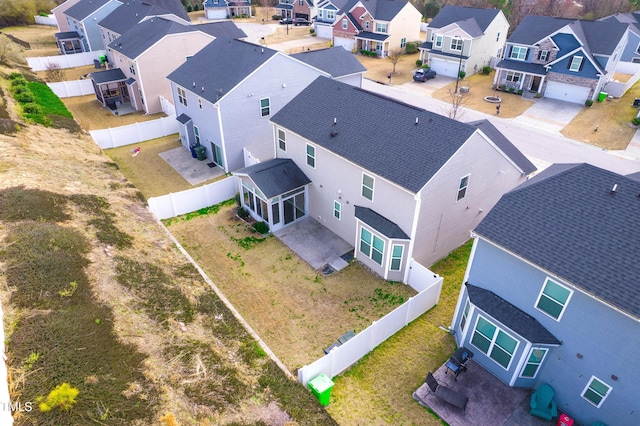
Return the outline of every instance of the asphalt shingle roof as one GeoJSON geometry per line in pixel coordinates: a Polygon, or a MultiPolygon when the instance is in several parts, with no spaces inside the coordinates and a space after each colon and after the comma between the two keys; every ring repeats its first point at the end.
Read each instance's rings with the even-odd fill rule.
{"type": "Polygon", "coordinates": [[[122,71],[118,68],[114,68],[114,69],[90,73],[90,77],[96,84],[100,84],[108,82],[125,81],[127,78],[122,71]]]}
{"type": "Polygon", "coordinates": [[[312,182],[291,159],[284,159],[278,158],[237,170],[234,174],[238,175],[241,174],[249,176],[267,198],[271,198],[299,188],[312,182]]]}
{"type": "Polygon", "coordinates": [[[478,128],[494,142],[498,147],[504,153],[522,170],[524,175],[528,175],[537,170],[534,164],[511,143],[494,125],[485,119],[482,120],[475,121],[467,123],[478,128]]]}
{"type": "Polygon", "coordinates": [[[354,55],[342,47],[337,46],[332,48],[309,51],[291,55],[291,57],[299,60],[311,66],[328,73],[334,78],[353,74],[366,72],[366,68],[356,59],[354,55]]]}
{"type": "Polygon", "coordinates": [[[389,238],[410,240],[410,238],[397,224],[393,222],[369,208],[359,206],[355,206],[355,217],[359,219],[363,222],[384,235],[389,238]]]}
{"type": "Polygon", "coordinates": [[[210,43],[170,74],[167,78],[185,89],[194,91],[200,96],[212,103],[216,103],[220,98],[236,86],[251,73],[278,53],[274,50],[265,48],[253,44],[224,37],[219,37],[210,43]]]}
{"type": "Polygon", "coordinates": [[[618,174],[586,164],[574,165],[554,165],[502,197],[477,227],[475,231],[478,235],[537,265],[578,288],[640,319],[640,182],[618,174]]]}
{"type": "Polygon", "coordinates": [[[80,38],[79,33],[76,31],[70,31],[68,32],[62,32],[56,33],[55,32],[54,37],[58,40],[77,39],[80,38]]]}
{"type": "Polygon", "coordinates": [[[359,0],[350,0],[339,10],[338,14],[347,13],[359,2],[364,5],[367,11],[372,15],[375,20],[387,21],[391,21],[404,6],[409,2],[401,0],[369,0],[365,1],[359,0]]]}
{"type": "Polygon", "coordinates": [[[96,11],[103,6],[112,0],[82,0],[77,3],[65,11],[64,14],[79,21],[81,21],[85,19],[96,11]]]}
{"type": "Polygon", "coordinates": [[[169,0],[165,1],[153,0],[128,0],[117,8],[106,17],[98,23],[99,25],[120,35],[124,34],[127,30],[135,25],[147,16],[154,16],[172,14],[188,22],[191,20],[179,0],[169,0]]]}
{"type": "Polygon", "coordinates": [[[562,343],[534,318],[491,291],[472,285],[467,282],[466,285],[470,301],[476,306],[532,343],[554,345],[558,345],[562,343]]]}
{"type": "Polygon", "coordinates": [[[532,74],[542,75],[543,76],[547,74],[545,67],[541,64],[531,63],[515,60],[502,59],[496,66],[496,68],[501,68],[511,70],[524,72],[532,74]]]}
{"type": "Polygon", "coordinates": [[[499,9],[488,9],[457,6],[447,4],[442,8],[429,24],[429,27],[436,28],[441,28],[453,23],[469,19],[474,19],[483,33],[499,13],[499,9]]]}
{"type": "Polygon", "coordinates": [[[319,77],[272,117],[273,122],[288,129],[350,161],[411,191],[416,194],[459,148],[478,130],[473,126],[351,86],[323,77],[319,77]]]}

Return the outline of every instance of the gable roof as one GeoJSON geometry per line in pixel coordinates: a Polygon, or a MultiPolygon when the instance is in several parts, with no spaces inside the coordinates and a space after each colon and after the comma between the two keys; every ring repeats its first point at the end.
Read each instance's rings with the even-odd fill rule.
{"type": "Polygon", "coordinates": [[[332,48],[309,51],[290,55],[291,57],[299,60],[313,67],[326,72],[334,78],[359,73],[363,73],[367,71],[365,67],[356,59],[354,55],[340,46],[336,46],[332,48]]]}
{"type": "Polygon", "coordinates": [[[258,163],[248,167],[243,168],[234,172],[235,175],[246,175],[256,184],[265,197],[271,198],[299,188],[312,182],[291,159],[276,158],[262,163],[258,163]]]}
{"type": "Polygon", "coordinates": [[[211,103],[215,103],[249,75],[279,52],[246,42],[219,36],[169,75],[167,79],[188,90],[194,90],[197,94],[211,103]]]}
{"type": "Polygon", "coordinates": [[[476,234],[527,260],[587,293],[620,309],[640,319],[640,182],[618,174],[586,164],[564,165],[552,166],[519,187],[504,195],[475,229],[476,234]]]}
{"type": "Polygon", "coordinates": [[[448,4],[443,7],[428,25],[431,28],[441,28],[453,23],[459,23],[460,21],[471,20],[475,21],[476,25],[483,33],[496,17],[500,13],[500,9],[490,9],[456,6],[448,4]]]}
{"type": "Polygon", "coordinates": [[[82,0],[77,3],[62,13],[79,21],[83,20],[108,3],[113,0],[82,0]]]}
{"type": "Polygon", "coordinates": [[[521,169],[524,175],[528,175],[537,170],[534,164],[521,152],[491,123],[486,119],[480,120],[467,123],[476,127],[482,131],[486,136],[490,138],[495,145],[521,169]]]}
{"type": "Polygon", "coordinates": [[[384,21],[391,21],[398,13],[401,10],[406,6],[408,2],[403,0],[350,0],[339,10],[338,14],[347,13],[359,3],[364,7],[374,19],[384,21]]]}
{"type": "Polygon", "coordinates": [[[231,34],[246,36],[244,32],[236,27],[234,23],[229,21],[215,22],[206,24],[194,25],[184,25],[174,21],[160,17],[152,17],[135,25],[116,40],[109,44],[109,48],[121,53],[128,58],[132,59],[137,57],[164,37],[170,34],[176,34],[201,31],[214,37],[217,35],[224,36],[231,34]]]}
{"type": "Polygon", "coordinates": [[[470,301],[476,306],[532,343],[537,344],[559,345],[561,342],[534,318],[489,290],[483,289],[467,283],[465,283],[470,301]]]}
{"type": "Polygon", "coordinates": [[[416,194],[446,162],[477,130],[473,126],[394,100],[324,77],[319,77],[273,116],[272,122],[290,130],[371,172],[383,177],[416,194]]]}
{"type": "Polygon", "coordinates": [[[98,23],[99,25],[118,34],[122,35],[130,28],[141,21],[147,16],[154,16],[172,14],[188,22],[191,20],[179,0],[128,0],[117,8],[106,17],[98,23]]]}

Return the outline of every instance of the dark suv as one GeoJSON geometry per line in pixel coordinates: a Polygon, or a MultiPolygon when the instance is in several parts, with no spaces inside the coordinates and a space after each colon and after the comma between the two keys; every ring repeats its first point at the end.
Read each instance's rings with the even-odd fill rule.
{"type": "Polygon", "coordinates": [[[424,82],[427,80],[435,78],[437,74],[436,71],[429,69],[425,69],[421,68],[414,71],[413,80],[419,82],[424,82]]]}
{"type": "Polygon", "coordinates": [[[294,18],[293,20],[293,24],[296,26],[307,26],[311,25],[311,22],[304,18],[294,18]]]}
{"type": "Polygon", "coordinates": [[[289,25],[293,23],[292,19],[290,18],[285,18],[281,20],[280,21],[279,23],[283,25],[289,24],[289,25]]]}

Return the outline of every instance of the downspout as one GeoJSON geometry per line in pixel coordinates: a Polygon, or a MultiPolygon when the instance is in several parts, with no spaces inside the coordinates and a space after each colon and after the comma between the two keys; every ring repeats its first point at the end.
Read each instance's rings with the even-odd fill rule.
{"type": "Polygon", "coordinates": [[[222,122],[221,105],[218,103],[213,104],[215,109],[217,109],[218,122],[220,138],[220,142],[224,161],[224,169],[226,173],[229,173],[229,163],[227,157],[227,153],[222,122]]]}
{"type": "Polygon", "coordinates": [[[413,253],[415,242],[415,238],[417,231],[418,222],[420,209],[422,200],[418,192],[414,197],[414,200],[416,200],[416,204],[414,210],[413,221],[407,253],[405,264],[405,270],[403,282],[407,284],[410,271],[410,260],[413,259],[413,253]]]}

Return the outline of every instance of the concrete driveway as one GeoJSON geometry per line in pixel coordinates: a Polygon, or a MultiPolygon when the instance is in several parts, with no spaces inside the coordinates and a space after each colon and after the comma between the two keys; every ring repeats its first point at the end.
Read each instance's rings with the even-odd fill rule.
{"type": "Polygon", "coordinates": [[[519,121],[529,125],[532,120],[539,123],[548,129],[559,131],[575,118],[576,115],[583,109],[584,105],[569,102],[546,98],[542,98],[535,101],[533,105],[513,121],[519,121]]]}
{"type": "Polygon", "coordinates": [[[279,23],[266,23],[262,24],[252,23],[236,23],[236,26],[245,32],[247,36],[246,40],[252,43],[261,44],[261,38],[273,33],[279,27],[279,23]]]}

